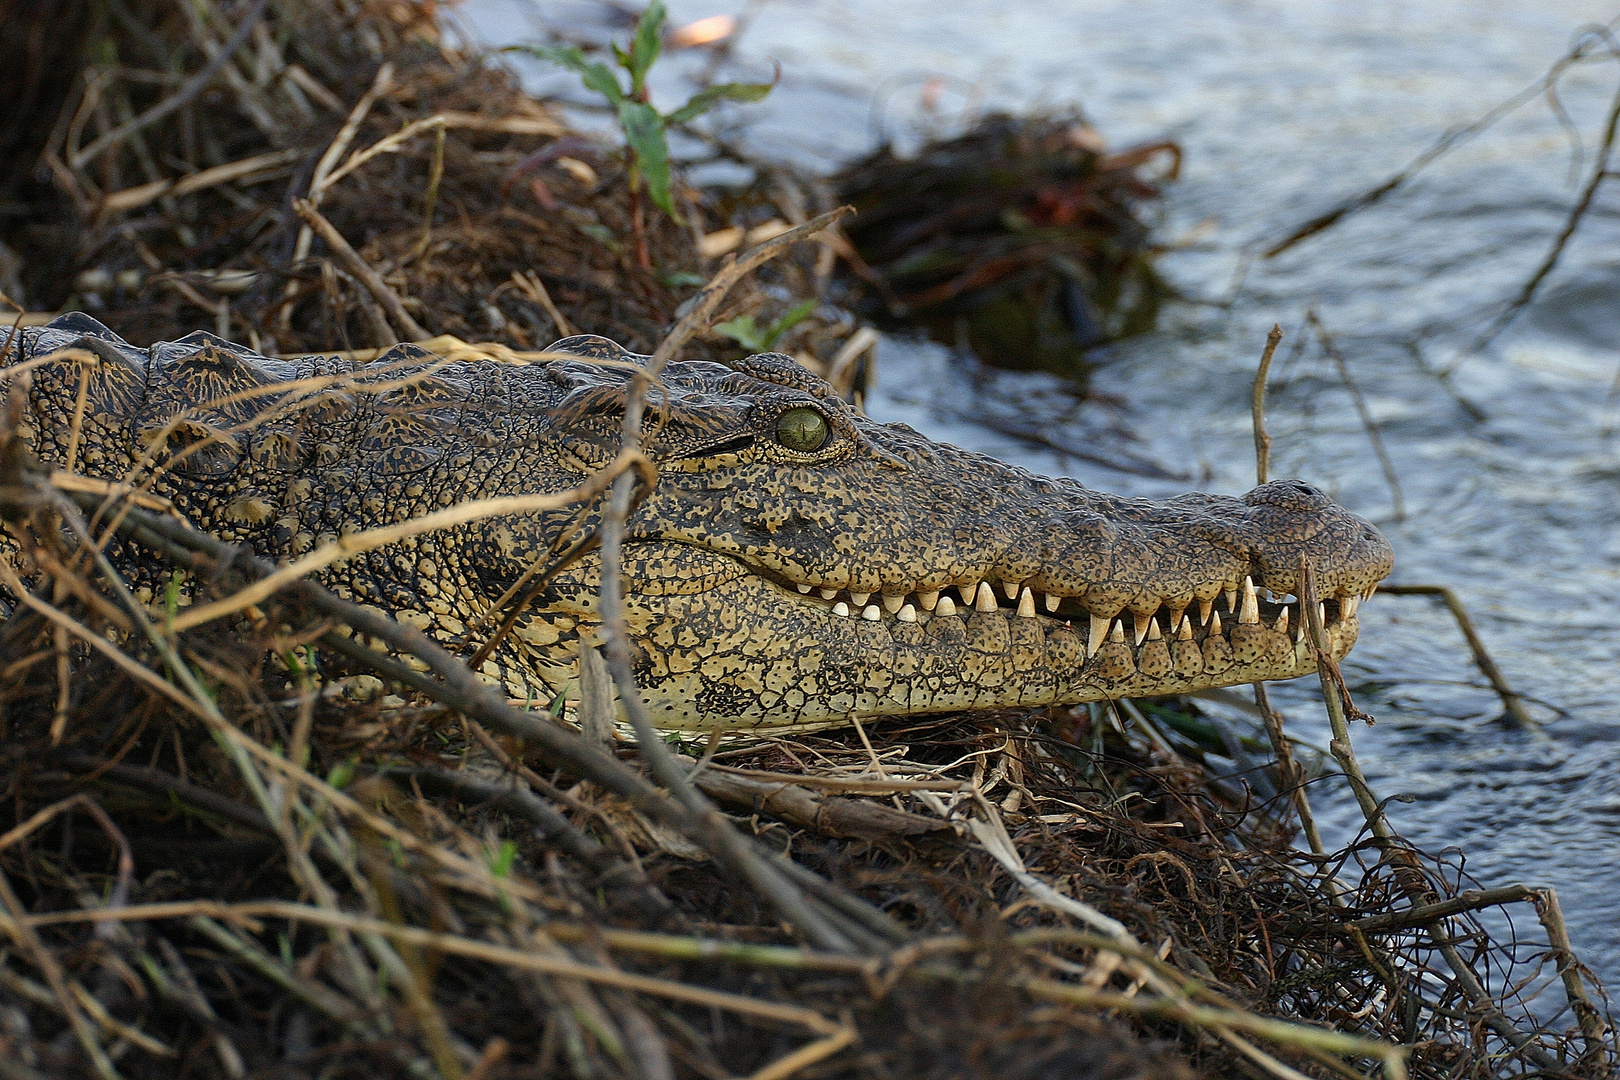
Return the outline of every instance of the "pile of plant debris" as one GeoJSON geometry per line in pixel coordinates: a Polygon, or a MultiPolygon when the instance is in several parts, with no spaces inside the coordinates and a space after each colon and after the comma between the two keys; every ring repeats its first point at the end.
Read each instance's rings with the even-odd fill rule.
{"type": "MultiPolygon", "coordinates": [[[[0,292],[35,310],[86,309],[132,342],[172,339],[203,327],[272,355],[358,349],[445,335],[527,351],[585,329],[645,353],[727,254],[805,220],[804,200],[782,191],[763,215],[756,199],[743,225],[713,216],[721,201],[689,188],[677,190],[681,222],[632,197],[623,155],[568,128],[499,65],[468,62],[444,43],[430,3],[332,4],[283,0],[239,7],[146,0],[102,5],[69,1],[61,8],[19,5],[2,38],[27,105],[10,131],[17,155],[0,164],[0,292]],[[230,46],[231,59],[209,71],[230,46]]],[[[818,301],[831,271],[831,251],[780,260],[736,291],[713,331],[692,344],[692,356],[723,361],[754,351],[762,339],[826,374],[858,329],[852,317],[818,301]]],[[[857,381],[859,356],[842,356],[843,385],[857,381]]]]}
{"type": "MultiPolygon", "coordinates": [[[[138,603],[100,553],[104,529],[171,567],[199,602],[236,593],[274,568],[85,477],[44,474],[25,453],[13,396],[0,423],[0,508],[10,540],[0,575],[10,614],[0,624],[0,784],[15,821],[0,843],[0,1077],[393,1076],[461,1078],[871,1077],[1410,1076],[1611,1075],[1617,1058],[1611,1026],[1570,953],[1550,890],[1485,890],[1391,837],[1381,815],[1348,851],[1314,854],[1291,845],[1303,773],[1265,760],[1275,744],[1179,701],[907,720],[851,732],[682,746],[604,737],[605,684],[553,715],[506,700],[453,655],[379,613],[297,580],[257,597],[246,617],[171,631],[179,595],[138,603]],[[1531,902],[1547,937],[1493,938],[1474,917],[1484,906],[1531,902]],[[1568,997],[1558,1016],[1534,995],[1568,997]]],[[[573,330],[725,362],[761,331],[800,357],[853,379],[853,344],[872,336],[820,301],[838,239],[787,247],[794,199],[718,200],[684,190],[684,226],[631,203],[622,156],[569,130],[500,71],[445,48],[428,3],[111,1],[47,21],[9,20],[59,51],[48,65],[14,64],[44,174],[6,162],[8,292],[36,307],[81,306],[141,343],[209,326],[270,353],[364,348],[434,334],[443,352],[523,353],[573,330]],[[787,249],[763,271],[703,289],[728,244],[787,249]],[[714,208],[775,200],[786,222],[716,217],[714,208]]]]}
{"type": "Polygon", "coordinates": [[[1085,373],[1085,353],[1099,343],[1149,330],[1170,290],[1154,267],[1155,250],[1142,210],[1179,171],[1180,149],[1168,141],[1108,154],[1100,134],[1077,112],[1026,117],[992,113],[960,136],[930,142],[913,155],[901,157],[888,145],[841,170],[832,180],[840,198],[858,209],[848,235],[864,261],[865,311],[891,319],[919,322],[941,341],[968,348],[986,363],[1015,370],[1043,369],[1078,377],[1085,373]],[[1143,168],[1161,158],[1167,163],[1159,179],[1149,179],[1143,168]]]}

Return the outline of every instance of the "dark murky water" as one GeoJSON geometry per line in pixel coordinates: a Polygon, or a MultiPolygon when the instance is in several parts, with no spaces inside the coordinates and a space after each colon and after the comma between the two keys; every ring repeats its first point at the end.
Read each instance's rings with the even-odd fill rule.
{"type": "MultiPolygon", "coordinates": [[[[1413,794],[1392,812],[1400,829],[1429,850],[1459,846],[1479,881],[1556,886],[1581,956],[1613,985],[1620,984],[1620,753],[1620,434],[1620,413],[1605,404],[1620,361],[1620,184],[1607,193],[1533,309],[1489,349],[1469,353],[1485,305],[1511,295],[1544,255],[1575,196],[1570,144],[1546,107],[1533,103],[1439,162],[1386,203],[1242,276],[1247,252],[1402,167],[1445,129],[1468,122],[1539,77],[1584,23],[1614,17],[1613,5],[1579,0],[1376,0],[1347,6],[1318,0],[1188,3],[1173,0],[972,2],[806,0],[760,7],[738,56],[768,78],[767,56],[783,63],[783,86],[754,112],[753,147],[820,165],[870,148],[874,99],[891,129],[914,123],[921,79],[946,76],[946,108],[1081,103],[1116,144],[1175,137],[1187,150],[1184,180],[1171,190],[1163,235],[1198,237],[1163,263],[1188,296],[1224,300],[1241,278],[1232,306],[1175,305],[1157,334],[1113,349],[1095,386],[1130,403],[1115,421],[1136,443],[1071,413],[1072,395],[1052,378],[978,373],[933,345],[885,340],[873,413],[963,445],[1109,489],[1161,496],[1193,486],[1238,493],[1254,481],[1247,398],[1254,362],[1273,320],[1295,340],[1313,304],[1346,353],[1386,439],[1405,496],[1406,521],[1393,521],[1391,494],[1343,386],[1320,349],[1280,350],[1270,411],[1275,475],[1304,477],[1380,523],[1397,549],[1397,580],[1455,586],[1512,684],[1537,701],[1544,737],[1508,728],[1445,611],[1424,598],[1381,597],[1363,607],[1363,640],[1346,668],[1379,725],[1357,733],[1357,750],[1379,795],[1413,794]],[[1189,475],[1189,482],[1144,481],[1006,433],[1021,429],[1097,454],[1127,450],[1189,475]],[[1460,361],[1450,388],[1429,372],[1460,361]]],[[[475,0],[466,14],[488,41],[525,37],[536,9],[556,24],[600,22],[596,6],[475,0]]],[[[1573,72],[1563,96],[1590,154],[1615,77],[1614,64],[1573,72]]],[[[1276,690],[1299,735],[1326,743],[1313,679],[1276,690]]],[[[1313,796],[1337,840],[1360,821],[1347,791],[1331,778],[1313,796]]],[[[674,2],[674,23],[735,9],[724,0],[674,2]]],[[[665,102],[683,92],[670,71],[665,102]]],[[[572,92],[570,79],[538,83],[572,92]]]]}

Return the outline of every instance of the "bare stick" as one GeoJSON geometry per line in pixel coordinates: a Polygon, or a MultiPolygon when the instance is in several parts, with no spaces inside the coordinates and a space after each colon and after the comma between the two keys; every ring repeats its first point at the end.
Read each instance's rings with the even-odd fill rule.
{"type": "Polygon", "coordinates": [[[397,524],[346,535],[287,565],[281,566],[272,574],[219,601],[190,608],[174,620],[172,627],[176,632],[228,615],[265,599],[285,585],[343,559],[414,536],[493,517],[562,508],[598,494],[607,480],[626,470],[634,471],[639,461],[622,456],[579,488],[556,494],[503,496],[463,503],[397,524]]]}
{"type": "MultiPolygon", "coordinates": [[[[1325,849],[1310,806],[1304,783],[1304,771],[1294,759],[1291,745],[1283,729],[1281,716],[1271,705],[1263,683],[1254,683],[1253,688],[1255,700],[1274,751],[1280,783],[1294,804],[1312,852],[1318,855],[1325,854],[1325,849]]],[[[1279,324],[1274,324],[1268,335],[1253,384],[1251,413],[1256,457],[1257,484],[1264,485],[1269,481],[1269,468],[1272,440],[1265,426],[1265,396],[1270,364],[1284,335],[1279,324]]]]}
{"type": "Polygon", "coordinates": [[[575,335],[575,330],[551,298],[548,291],[536,272],[531,269],[525,273],[513,272],[512,281],[519,290],[542,307],[553,322],[557,332],[561,338],[575,335]]]}
{"type": "MultiPolygon", "coordinates": [[[[1447,131],[1402,169],[1377,186],[1308,221],[1262,252],[1261,258],[1273,258],[1300,242],[1330,228],[1346,217],[1377,203],[1454,147],[1485,131],[1499,120],[1544,93],[1551,99],[1565,71],[1576,64],[1595,57],[1589,50],[1594,43],[1602,43],[1607,35],[1599,28],[1581,33],[1580,40],[1539,79],[1496,105],[1473,123],[1447,131]]],[[[1566,116],[1554,99],[1554,109],[1567,128],[1571,128],[1566,116]]],[[[1613,57],[1613,49],[1596,55],[1600,58],[1613,57]]]]}
{"type": "Polygon", "coordinates": [[[1587,1048],[1586,1055],[1598,1059],[1605,1052],[1604,1038],[1609,1029],[1602,1016],[1592,1002],[1583,984],[1580,967],[1569,939],[1555,890],[1550,887],[1534,891],[1539,918],[1548,934],[1549,942],[1554,951],[1556,966],[1566,991],[1567,998],[1580,1026],[1587,1048]]]}
{"type": "Polygon", "coordinates": [[[108,193],[97,210],[102,215],[138,209],[166,195],[183,196],[234,181],[261,177],[265,174],[292,164],[304,157],[306,152],[298,147],[264,153],[216,166],[176,179],[158,180],[108,193]]]}
{"type": "MultiPolygon", "coordinates": [[[[392,62],[385,62],[379,67],[371,86],[355,105],[341,128],[319,160],[312,174],[308,193],[310,201],[316,206],[320,204],[327,178],[353,140],[370,109],[391,84],[394,70],[392,62]]],[[[290,262],[290,267],[296,270],[306,259],[313,242],[313,232],[307,223],[300,230],[290,262]]],[[[300,285],[298,279],[288,280],[285,292],[286,302],[282,304],[281,321],[284,328],[290,326],[293,305],[290,301],[297,295],[300,285]]]]}
{"type": "Polygon", "coordinates": [[[1498,694],[1510,718],[1520,726],[1533,731],[1540,731],[1540,725],[1528,712],[1521,698],[1509,685],[1485,647],[1461,601],[1451,588],[1443,585],[1425,584],[1396,585],[1380,584],[1379,593],[1394,595],[1433,595],[1441,597],[1453,616],[1468,643],[1478,667],[1498,694]]]}
{"type": "Polygon", "coordinates": [[[1316,855],[1325,855],[1325,847],[1308,800],[1305,784],[1305,770],[1294,757],[1291,744],[1283,728],[1283,718],[1271,704],[1264,683],[1254,683],[1253,688],[1256,703],[1275,753],[1280,785],[1293,801],[1311,850],[1316,855]]]}
{"type": "Polygon", "coordinates": [[[0,929],[4,929],[44,977],[56,999],[58,1007],[67,1019],[80,1045],[91,1060],[96,1073],[104,1080],[118,1080],[119,1074],[82,1013],[65,974],[54,955],[31,926],[22,921],[28,914],[12,889],[4,873],[0,871],[0,906],[6,911],[0,922],[0,929]]]}
{"type": "Polygon", "coordinates": [[[1314,654],[1332,734],[1329,751],[1345,772],[1357,801],[1370,828],[1381,841],[1391,841],[1394,834],[1355,757],[1343,698],[1342,679],[1338,672],[1315,589],[1314,569],[1301,556],[1300,598],[1307,629],[1307,639],[1314,654]]]}
{"type": "Polygon", "coordinates": [[[1252,422],[1256,456],[1257,484],[1266,484],[1269,479],[1269,466],[1272,441],[1265,427],[1264,416],[1265,396],[1268,372],[1276,349],[1284,335],[1279,324],[1275,324],[1267,336],[1264,349],[1254,381],[1252,395],[1252,422]]]}
{"type": "Polygon", "coordinates": [[[1335,365],[1346,388],[1349,393],[1380,464],[1392,496],[1394,517],[1397,522],[1403,521],[1405,516],[1404,503],[1398,476],[1384,445],[1379,428],[1374,420],[1358,385],[1352,377],[1346,359],[1313,309],[1306,314],[1307,321],[1314,329],[1323,348],[1335,365]]]}
{"type": "MultiPolygon", "coordinates": [[[[635,491],[635,477],[627,473],[615,480],[599,532],[602,562],[601,611],[603,647],[625,713],[637,735],[638,748],[656,778],[706,832],[706,846],[714,856],[749,881],[790,922],[817,946],[839,952],[858,952],[858,944],[812,903],[801,888],[756,852],[692,784],[688,775],[664,744],[649,717],[635,681],[633,659],[623,612],[622,581],[622,542],[635,491]]],[[[691,309],[677,322],[627,389],[620,452],[640,451],[646,389],[692,336],[704,329],[731,287],[747,273],[796,241],[811,236],[839,220],[851,208],[841,207],[757,245],[720,271],[698,295],[691,309]]]]}
{"type": "Polygon", "coordinates": [[[1511,902],[1532,899],[1537,895],[1535,891],[1520,883],[1496,888],[1480,890],[1467,890],[1455,896],[1435,903],[1418,905],[1405,910],[1385,913],[1356,920],[1348,925],[1363,933],[1385,932],[1427,925],[1448,917],[1489,906],[1495,906],[1511,902]]]}
{"type": "Polygon", "coordinates": [[[400,299],[376,271],[371,268],[342,235],[315,207],[311,201],[299,198],[293,202],[294,210],[321,238],[346,267],[366,288],[388,314],[397,329],[410,339],[421,340],[431,336],[405,309],[400,299]]]}
{"type": "Polygon", "coordinates": [[[422,236],[412,254],[412,259],[426,254],[431,241],[433,220],[440,186],[444,170],[445,130],[442,124],[437,127],[434,154],[430,168],[429,181],[426,194],[422,236]]]}

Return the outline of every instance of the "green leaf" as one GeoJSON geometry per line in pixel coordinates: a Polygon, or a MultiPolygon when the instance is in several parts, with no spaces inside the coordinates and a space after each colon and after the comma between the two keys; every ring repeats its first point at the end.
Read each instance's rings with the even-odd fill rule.
{"type": "Polygon", "coordinates": [[[498,878],[505,878],[510,876],[518,851],[517,843],[509,839],[505,839],[500,842],[498,851],[492,854],[490,860],[490,868],[492,875],[498,878]]]}
{"type": "Polygon", "coordinates": [[[616,107],[626,97],[617,77],[609,66],[598,62],[587,61],[577,46],[514,45],[505,50],[525,52],[539,59],[561,65],[579,73],[586,88],[601,95],[616,107]]]}
{"type": "Polygon", "coordinates": [[[642,100],[646,76],[661,51],[661,33],[666,14],[662,0],[652,0],[639,20],[626,66],[632,77],[632,95],[642,100]]]}
{"type": "Polygon", "coordinates": [[[684,105],[665,117],[667,123],[685,123],[705,113],[721,100],[732,100],[742,102],[756,102],[763,99],[776,85],[774,81],[770,83],[727,83],[709,87],[696,94],[684,105]]]}
{"type": "Polygon", "coordinates": [[[658,280],[664,287],[672,289],[684,287],[704,285],[708,279],[694,272],[685,270],[672,270],[661,273],[658,280]]]}
{"type": "Polygon", "coordinates": [[[621,245],[614,233],[608,228],[600,224],[587,221],[576,221],[572,223],[576,228],[590,238],[601,244],[608,250],[615,253],[620,250],[621,245]]]}
{"type": "Polygon", "coordinates": [[[341,790],[350,784],[355,774],[355,768],[353,762],[343,762],[333,767],[329,772],[327,778],[327,783],[334,788],[341,790]]]}
{"type": "Polygon", "coordinates": [[[714,332],[734,340],[745,348],[755,352],[770,351],[764,344],[763,335],[751,313],[717,324],[713,328],[714,332]]]}
{"type": "Polygon", "coordinates": [[[764,352],[772,349],[782,336],[809,316],[815,308],[818,302],[816,298],[810,298],[793,307],[776,324],[764,338],[764,352]]]}
{"type": "Polygon", "coordinates": [[[644,103],[626,100],[618,105],[619,119],[634,157],[634,170],[644,177],[651,200],[673,219],[679,220],[672,203],[671,190],[671,174],[663,119],[652,106],[644,103]]]}

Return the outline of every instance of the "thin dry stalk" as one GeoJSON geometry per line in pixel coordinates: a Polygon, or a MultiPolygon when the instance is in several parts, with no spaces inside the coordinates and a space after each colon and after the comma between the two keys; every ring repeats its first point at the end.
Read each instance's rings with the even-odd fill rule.
{"type": "Polygon", "coordinates": [[[1554,954],[1556,967],[1586,1044],[1586,1056],[1594,1061],[1601,1060],[1607,1050],[1605,1038],[1610,1032],[1610,1026],[1593,1003],[1582,980],[1582,971],[1569,938],[1555,890],[1549,887],[1534,891],[1534,897],[1539,919],[1547,933],[1554,954]]]}
{"type": "Polygon", "coordinates": [[[410,340],[424,339],[431,336],[406,310],[400,298],[375,270],[370,267],[341,234],[315,207],[309,199],[298,199],[293,204],[295,212],[327,245],[356,279],[360,281],[387,313],[393,324],[410,340]]]}
{"type": "Polygon", "coordinates": [[[1275,324],[1268,334],[1253,384],[1251,408],[1256,460],[1257,484],[1264,485],[1269,481],[1269,468],[1272,440],[1265,426],[1264,410],[1268,373],[1276,349],[1284,336],[1280,324],[1275,324]]]}
{"type": "Polygon", "coordinates": [[[1377,457],[1391,493],[1394,520],[1399,523],[1405,519],[1404,503],[1398,475],[1384,445],[1380,429],[1373,418],[1359,386],[1352,376],[1346,359],[1313,309],[1306,314],[1307,323],[1315,330],[1318,340],[1338,371],[1341,381],[1350,395],[1359,418],[1377,457]]]}
{"type": "Polygon", "coordinates": [[[1441,597],[1465,637],[1476,664],[1501,699],[1508,716],[1519,726],[1530,731],[1540,731],[1540,725],[1528,712],[1521,697],[1511,688],[1485,646],[1464,606],[1454,590],[1447,586],[1426,584],[1407,584],[1395,585],[1386,583],[1379,586],[1379,593],[1390,595],[1431,595],[1441,597]]]}

